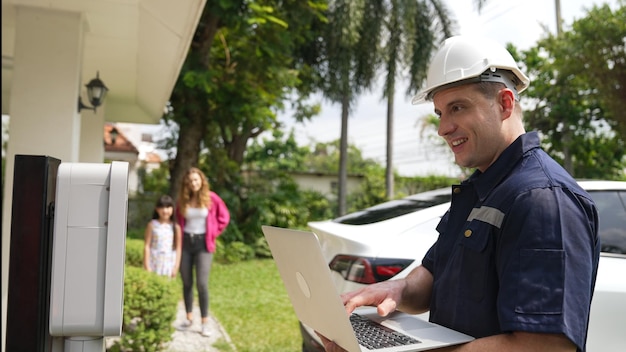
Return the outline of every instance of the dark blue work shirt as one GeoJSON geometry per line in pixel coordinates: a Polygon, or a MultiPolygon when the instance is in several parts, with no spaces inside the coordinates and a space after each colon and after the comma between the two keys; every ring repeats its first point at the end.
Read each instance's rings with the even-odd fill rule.
{"type": "Polygon", "coordinates": [[[438,225],[439,238],[426,255],[421,264],[434,275],[430,312],[430,320],[478,338],[514,331],[564,334],[583,352],[586,343],[591,301],[599,262],[598,219],[596,208],[591,198],[568,173],[540,148],[537,132],[523,134],[510,145],[484,173],[477,171],[460,185],[453,186],[451,207],[438,225]]]}

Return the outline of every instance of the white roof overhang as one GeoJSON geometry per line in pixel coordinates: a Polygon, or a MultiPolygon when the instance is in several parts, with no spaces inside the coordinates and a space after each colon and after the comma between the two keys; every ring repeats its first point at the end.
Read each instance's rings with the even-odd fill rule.
{"type": "Polygon", "coordinates": [[[84,48],[81,72],[83,84],[96,77],[96,71],[109,90],[106,100],[105,121],[157,124],[160,119],[178,77],[206,1],[202,0],[2,0],[2,114],[9,114],[9,106],[14,55],[16,10],[18,6],[27,6],[50,11],[62,10],[82,13],[85,19],[84,48]]]}

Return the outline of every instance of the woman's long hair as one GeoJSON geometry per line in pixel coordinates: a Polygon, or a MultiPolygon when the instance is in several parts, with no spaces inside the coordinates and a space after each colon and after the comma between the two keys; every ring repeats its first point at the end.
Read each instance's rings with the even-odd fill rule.
{"type": "Polygon", "coordinates": [[[202,184],[198,195],[201,206],[209,208],[211,204],[210,195],[210,187],[207,179],[203,172],[199,169],[195,167],[191,167],[184,175],[180,190],[178,197],[178,205],[180,208],[180,213],[184,215],[186,214],[186,210],[194,196],[194,193],[191,189],[189,183],[189,176],[194,173],[198,174],[202,180],[202,184]]]}

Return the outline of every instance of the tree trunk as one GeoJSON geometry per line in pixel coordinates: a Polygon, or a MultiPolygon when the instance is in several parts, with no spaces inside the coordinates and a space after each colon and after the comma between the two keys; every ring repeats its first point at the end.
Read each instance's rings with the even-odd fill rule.
{"type": "MultiPolygon", "coordinates": [[[[176,200],[185,174],[190,167],[198,165],[201,143],[204,136],[205,120],[210,117],[202,115],[209,113],[209,107],[198,109],[189,109],[191,105],[207,103],[194,99],[197,95],[190,92],[191,88],[183,86],[180,90],[175,90],[173,94],[178,93],[182,95],[179,99],[174,99],[179,106],[175,106],[175,114],[181,114],[185,116],[177,116],[176,121],[180,127],[177,145],[177,153],[174,161],[170,167],[170,195],[176,200]]],[[[200,67],[208,69],[209,65],[209,53],[216,34],[218,30],[219,18],[213,15],[205,9],[191,44],[200,54],[196,56],[188,55],[186,60],[198,60],[194,62],[185,62],[187,67],[200,67]]],[[[186,71],[181,70],[179,81],[186,71]]]]}
{"type": "Polygon", "coordinates": [[[342,102],[341,130],[340,145],[340,157],[338,191],[338,215],[341,216],[346,213],[347,205],[347,158],[348,132],[349,102],[350,98],[344,95],[342,102]]]}
{"type": "Polygon", "coordinates": [[[394,198],[394,185],[393,162],[393,144],[394,140],[393,137],[394,115],[394,109],[395,89],[391,86],[388,92],[387,103],[387,143],[386,150],[387,151],[386,158],[386,197],[389,201],[394,198]]]}
{"type": "Polygon", "coordinates": [[[197,167],[201,143],[204,133],[204,125],[202,121],[202,117],[195,113],[193,116],[188,116],[188,123],[180,125],[180,131],[177,143],[177,153],[174,162],[170,171],[170,195],[175,199],[177,199],[180,188],[182,184],[184,175],[189,168],[193,166],[197,167]]]}

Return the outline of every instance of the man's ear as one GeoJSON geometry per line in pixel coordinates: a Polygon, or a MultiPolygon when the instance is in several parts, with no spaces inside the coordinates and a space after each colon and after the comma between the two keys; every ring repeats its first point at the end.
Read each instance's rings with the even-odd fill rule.
{"type": "Polygon", "coordinates": [[[515,108],[516,103],[515,98],[514,92],[508,88],[504,88],[499,91],[498,96],[498,102],[503,113],[503,119],[509,118],[512,114],[515,108]]]}

